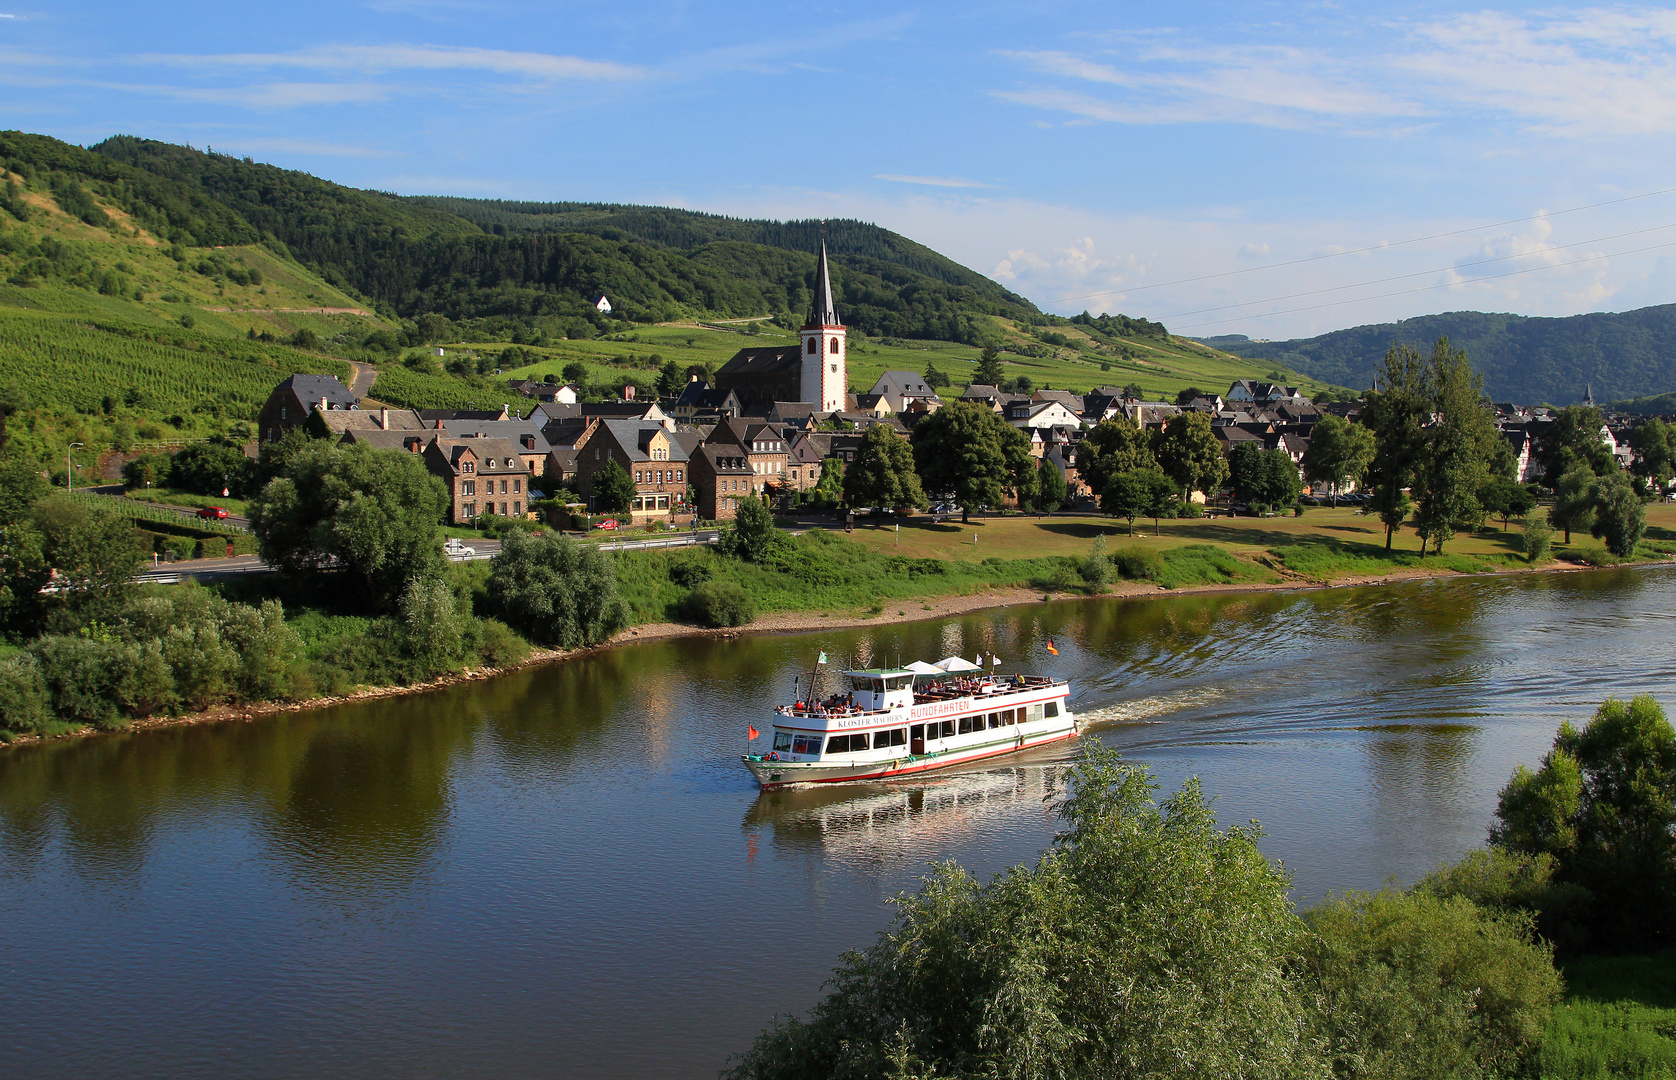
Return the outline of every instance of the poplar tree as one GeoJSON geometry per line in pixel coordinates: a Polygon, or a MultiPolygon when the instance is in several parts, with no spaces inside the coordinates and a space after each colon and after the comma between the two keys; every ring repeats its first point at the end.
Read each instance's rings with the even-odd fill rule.
{"type": "Polygon", "coordinates": [[[1425,443],[1423,426],[1429,418],[1431,405],[1430,373],[1425,358],[1411,346],[1396,343],[1389,348],[1376,377],[1376,388],[1365,396],[1361,422],[1373,433],[1376,451],[1367,473],[1374,490],[1374,501],[1386,530],[1385,551],[1391,552],[1395,531],[1403,525],[1414,506],[1408,492],[1425,443]]]}
{"type": "Polygon", "coordinates": [[[1464,351],[1450,346],[1446,338],[1440,338],[1426,364],[1426,383],[1430,392],[1432,421],[1425,429],[1416,463],[1414,493],[1417,498],[1416,523],[1423,557],[1429,540],[1435,553],[1441,553],[1443,543],[1453,535],[1456,524],[1476,524],[1484,515],[1475,495],[1489,476],[1489,463],[1501,438],[1495,428],[1493,409],[1482,391],[1482,377],[1473,372],[1464,351]]]}

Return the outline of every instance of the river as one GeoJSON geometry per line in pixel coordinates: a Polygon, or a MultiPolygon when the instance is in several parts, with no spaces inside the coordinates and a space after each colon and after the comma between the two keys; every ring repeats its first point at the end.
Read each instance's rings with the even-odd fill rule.
{"type": "Polygon", "coordinates": [[[1012,668],[1069,676],[1089,735],[1152,767],[1166,792],[1197,774],[1226,824],[1261,819],[1266,852],[1289,868],[1300,903],[1337,890],[1409,881],[1482,841],[1498,790],[1517,763],[1537,760],[1562,719],[1584,720],[1603,697],[1650,691],[1676,706],[1670,647],[1676,573],[1657,569],[1439,580],[1384,587],[1033,604],[938,621],[817,634],[653,642],[440,691],[236,724],[168,729],[0,751],[1,1075],[20,1078],[355,1077],[709,1077],[776,1013],[806,1010],[842,950],[867,945],[890,920],[889,896],[914,887],[930,860],[955,859],[983,876],[1040,854],[1056,829],[1050,804],[1075,744],[989,768],[909,782],[759,794],[738,762],[746,734],[817,654],[885,662],[994,651],[1012,668]]]}

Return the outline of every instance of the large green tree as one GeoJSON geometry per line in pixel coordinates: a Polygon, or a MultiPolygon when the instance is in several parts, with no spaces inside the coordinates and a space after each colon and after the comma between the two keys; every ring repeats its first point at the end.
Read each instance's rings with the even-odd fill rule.
{"type": "Polygon", "coordinates": [[[1326,484],[1331,487],[1333,506],[1344,487],[1361,481],[1374,457],[1376,444],[1373,432],[1362,424],[1354,424],[1334,414],[1328,413],[1321,416],[1310,432],[1309,444],[1302,462],[1305,478],[1312,484],[1326,484]]]}
{"type": "Polygon", "coordinates": [[[1036,509],[1040,512],[1051,513],[1064,507],[1069,497],[1069,488],[1064,474],[1054,463],[1044,456],[1037,467],[1037,482],[1036,509]]]}
{"type": "Polygon", "coordinates": [[[591,486],[595,512],[605,514],[621,514],[629,512],[637,490],[632,477],[622,465],[613,458],[593,474],[591,486]]]}
{"type": "Polygon", "coordinates": [[[1548,521],[1553,527],[1564,531],[1566,543],[1570,543],[1572,530],[1591,530],[1594,524],[1595,503],[1591,489],[1596,477],[1586,462],[1574,459],[1570,468],[1555,481],[1556,500],[1548,512],[1548,521]]]}
{"type": "Polygon", "coordinates": [[[895,925],[865,951],[848,954],[809,1018],[784,1020],[762,1034],[727,1074],[733,1080],[886,1077],[1006,1077],[1018,1080],[1078,1080],[1101,1077],[1240,1077],[1244,1080],[1323,1080],[1329,1074],[1314,1049],[1311,986],[1299,975],[1308,935],[1292,908],[1286,877],[1262,858],[1255,829],[1219,829],[1210,803],[1193,779],[1161,807],[1152,801],[1153,783],[1141,768],[1122,764],[1111,752],[1091,748],[1069,777],[1070,795],[1058,811],[1066,827],[1039,863],[1002,873],[985,885],[951,863],[938,866],[916,895],[901,898],[895,925]]]}
{"type": "Polygon", "coordinates": [[[1595,479],[1588,487],[1587,497],[1593,508],[1591,534],[1603,540],[1611,553],[1621,558],[1631,558],[1646,529],[1645,506],[1629,477],[1615,469],[1606,475],[1595,479]]]}
{"type": "Polygon", "coordinates": [[[344,446],[321,441],[300,450],[291,457],[282,474],[268,484],[250,503],[249,516],[261,557],[285,573],[321,580],[339,574],[354,582],[368,601],[383,609],[393,609],[412,580],[441,573],[445,564],[439,527],[451,501],[444,481],[430,474],[419,456],[392,450],[374,450],[363,444],[344,446]]]}
{"type": "Polygon", "coordinates": [[[951,495],[962,508],[964,523],[973,509],[1000,508],[1009,490],[1018,491],[1021,483],[1034,481],[1028,439],[1017,429],[1006,424],[988,407],[973,403],[956,401],[921,419],[913,429],[911,440],[916,470],[925,490],[939,496],[951,495]]]}
{"type": "Polygon", "coordinates": [[[500,618],[535,642],[549,647],[574,648],[604,642],[628,623],[628,609],[618,594],[616,575],[608,558],[593,545],[580,543],[559,534],[534,536],[521,530],[509,530],[499,553],[490,561],[489,602],[500,618]]]}
{"type": "Polygon", "coordinates": [[[1422,444],[1415,471],[1413,492],[1417,502],[1415,525],[1421,539],[1421,554],[1425,554],[1428,540],[1438,554],[1458,524],[1476,524],[1483,515],[1475,495],[1489,475],[1496,450],[1506,443],[1495,428],[1493,408],[1482,392],[1482,378],[1474,373],[1464,352],[1449,345],[1447,339],[1439,339],[1427,362],[1427,383],[1431,394],[1432,420],[1422,431],[1422,444]]]}
{"type": "Polygon", "coordinates": [[[1520,766],[1500,794],[1491,841],[1513,851],[1552,857],[1557,863],[1556,879],[1587,889],[1587,909],[1598,947],[1640,947],[1669,942],[1676,915],[1676,735],[1658,703],[1647,694],[1630,702],[1609,698],[1581,730],[1565,722],[1536,771],[1520,766]]]}
{"type": "Polygon", "coordinates": [[[990,346],[983,349],[974,371],[971,382],[976,384],[993,386],[999,388],[1005,378],[999,352],[995,347],[990,346]]]}
{"type": "Polygon", "coordinates": [[[1075,464],[1080,476],[1092,491],[1103,494],[1112,477],[1120,473],[1136,469],[1158,468],[1159,464],[1153,452],[1151,433],[1125,418],[1115,417],[1099,421],[1077,445],[1074,452],[1075,464]]]}
{"type": "Polygon", "coordinates": [[[1661,490],[1676,473],[1676,430],[1656,416],[1643,421],[1629,432],[1628,443],[1634,452],[1633,468],[1636,474],[1654,482],[1661,490]]]}
{"type": "Polygon", "coordinates": [[[1134,519],[1139,516],[1162,517],[1179,496],[1179,488],[1174,480],[1156,467],[1126,470],[1113,476],[1102,493],[1101,506],[1104,512],[1127,520],[1130,534],[1132,535],[1134,519]]]}
{"type": "Polygon", "coordinates": [[[1209,415],[1201,412],[1186,412],[1170,417],[1154,441],[1153,451],[1163,471],[1178,484],[1183,501],[1189,498],[1194,490],[1202,491],[1208,497],[1215,497],[1228,475],[1228,464],[1212,428],[1209,415]]]}
{"type": "Polygon", "coordinates": [[[1297,503],[1301,486],[1298,468],[1288,453],[1280,449],[1264,450],[1256,442],[1242,442],[1230,449],[1228,460],[1231,484],[1236,495],[1249,503],[1278,507],[1286,507],[1297,503]]]}
{"type": "Polygon", "coordinates": [[[915,467],[912,446],[888,425],[876,423],[865,432],[853,462],[844,474],[845,499],[853,506],[876,506],[900,509],[923,508],[928,504],[915,467]]]}
{"type": "Polygon", "coordinates": [[[1403,525],[1414,506],[1409,491],[1425,445],[1424,425],[1429,421],[1432,407],[1430,370],[1425,357],[1410,345],[1392,345],[1381,362],[1376,387],[1365,396],[1360,420],[1374,435],[1376,450],[1368,471],[1375,504],[1386,530],[1386,551],[1391,551],[1396,530],[1403,525]]]}
{"type": "Polygon", "coordinates": [[[1605,475],[1617,466],[1603,436],[1604,418],[1601,410],[1593,406],[1575,405],[1560,409],[1552,421],[1541,427],[1533,453],[1544,469],[1543,485],[1550,488],[1556,487],[1560,477],[1578,462],[1585,463],[1595,475],[1605,475]]]}

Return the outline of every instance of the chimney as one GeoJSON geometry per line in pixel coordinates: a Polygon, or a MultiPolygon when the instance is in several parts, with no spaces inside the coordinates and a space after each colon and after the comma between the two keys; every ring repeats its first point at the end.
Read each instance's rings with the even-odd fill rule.
{"type": "Polygon", "coordinates": [[[328,411],[329,403],[327,398],[323,396],[320,400],[319,407],[321,411],[328,411]]]}
{"type": "Polygon", "coordinates": [[[635,394],[635,386],[631,383],[623,385],[622,392],[624,401],[630,401],[634,400],[635,394]]]}
{"type": "Polygon", "coordinates": [[[388,430],[388,408],[381,408],[379,411],[379,426],[381,430],[388,430]]]}
{"type": "Polygon", "coordinates": [[[698,381],[698,377],[696,373],[692,374],[689,374],[689,383],[693,383],[698,381]]]}
{"type": "Polygon", "coordinates": [[[436,430],[440,432],[444,430],[444,420],[439,416],[435,422],[436,426],[436,430]]]}

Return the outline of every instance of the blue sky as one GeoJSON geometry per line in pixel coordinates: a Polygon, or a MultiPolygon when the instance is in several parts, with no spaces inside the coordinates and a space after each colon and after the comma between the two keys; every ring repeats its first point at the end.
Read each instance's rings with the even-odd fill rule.
{"type": "Polygon", "coordinates": [[[1676,301],[1676,190],[1671,132],[1676,132],[1676,8],[1309,4],[657,4],[422,0],[150,5],[0,0],[0,124],[86,144],[122,132],[245,154],[357,186],[412,193],[659,203],[754,217],[860,217],[900,231],[996,278],[1052,311],[1111,310],[1163,320],[1176,332],[1283,337],[1452,309],[1563,315],[1676,301]]]}

